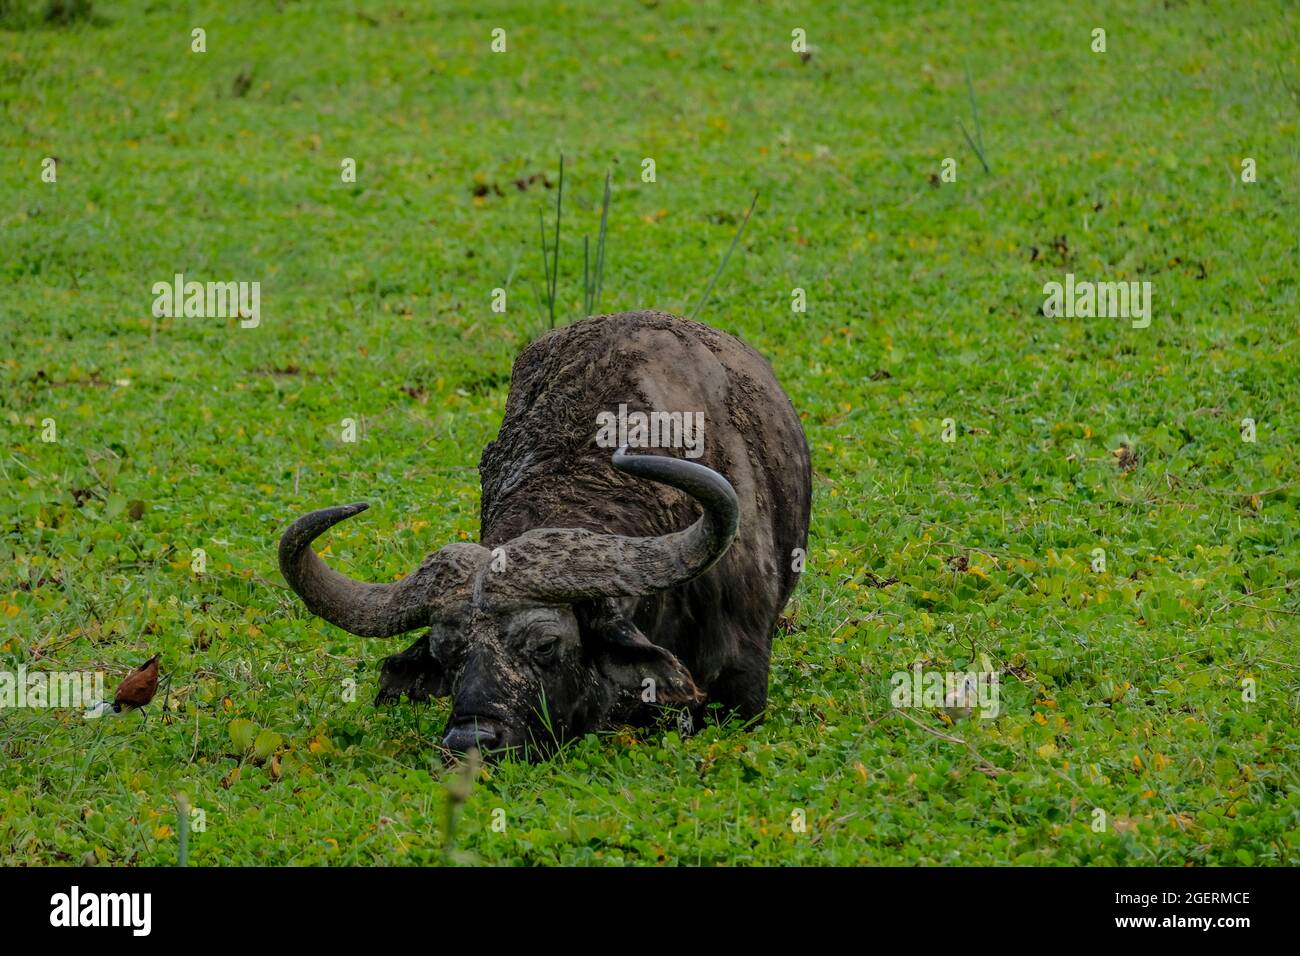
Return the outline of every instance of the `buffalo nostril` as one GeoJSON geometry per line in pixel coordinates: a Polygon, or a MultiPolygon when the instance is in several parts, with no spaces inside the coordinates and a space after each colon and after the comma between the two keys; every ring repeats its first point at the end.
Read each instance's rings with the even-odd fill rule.
{"type": "Polygon", "coordinates": [[[466,753],[470,750],[476,748],[481,752],[495,749],[501,740],[501,730],[495,723],[488,721],[465,721],[448,728],[444,738],[444,745],[448,750],[458,753],[466,753]]]}

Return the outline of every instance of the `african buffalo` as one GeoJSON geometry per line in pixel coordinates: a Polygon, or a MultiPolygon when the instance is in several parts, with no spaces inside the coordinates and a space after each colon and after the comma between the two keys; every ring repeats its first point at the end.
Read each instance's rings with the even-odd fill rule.
{"type": "Polygon", "coordinates": [[[482,488],[480,543],[452,543],[429,555],[416,570],[395,584],[360,583],[328,568],[309,546],[324,530],[368,507],[360,503],[315,511],[296,520],[282,535],[278,554],[284,578],[313,613],[358,636],[389,636],[429,628],[410,648],[383,661],[378,701],[451,695],[452,708],[443,743],[449,751],[544,752],[555,742],[611,726],[651,724],[659,708],[686,709],[697,722],[711,703],[746,720],[761,715],[766,706],[771,643],[779,616],[797,581],[808,534],[811,471],[802,423],[764,358],[740,340],[701,324],[657,311],[595,316],[542,335],[516,358],[500,434],[485,448],[479,466],[482,488]],[[671,446],[670,413],[704,424],[704,441],[685,457],[671,446]],[[620,416],[620,436],[634,449],[645,444],[644,422],[658,414],[660,446],[641,455],[609,447],[614,415],[620,416]]]}

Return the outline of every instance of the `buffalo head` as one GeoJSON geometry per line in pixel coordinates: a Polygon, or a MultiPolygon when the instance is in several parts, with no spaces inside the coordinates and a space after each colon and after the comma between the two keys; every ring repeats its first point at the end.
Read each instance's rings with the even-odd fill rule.
{"type": "Polygon", "coordinates": [[[384,637],[427,626],[428,630],[411,648],[384,661],[378,700],[451,696],[453,705],[443,745],[456,753],[476,748],[490,755],[524,747],[536,751],[609,722],[632,719],[651,699],[655,705],[688,706],[703,700],[690,673],[674,654],[648,640],[631,621],[629,610],[637,598],[678,586],[707,571],[728,549],[738,529],[739,504],[732,486],[717,472],[694,462],[658,456],[628,456],[622,449],[612,456],[613,467],[629,474],[670,485],[694,497],[704,514],[686,530],[656,537],[629,537],[568,528],[539,528],[523,533],[493,551],[472,543],[453,543],[428,556],[414,572],[394,584],[360,583],[326,566],[309,545],[333,525],[366,509],[363,503],[314,511],[297,520],[283,534],[278,554],[284,578],[314,614],[356,635],[384,637]]]}

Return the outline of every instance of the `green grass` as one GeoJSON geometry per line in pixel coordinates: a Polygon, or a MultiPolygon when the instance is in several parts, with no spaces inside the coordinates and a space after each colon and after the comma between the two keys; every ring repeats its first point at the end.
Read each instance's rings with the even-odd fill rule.
{"type": "Polygon", "coordinates": [[[479,2],[436,14],[417,4],[194,3],[105,2],[63,24],[0,8],[0,422],[0,669],[106,669],[109,685],[157,649],[173,682],[174,713],[95,722],[60,710],[0,710],[0,863],[173,864],[178,858],[177,793],[205,815],[187,834],[190,865],[429,863],[889,863],[1294,864],[1300,861],[1300,497],[1297,425],[1300,18],[1290,3],[955,4],[727,5],[479,2]],[[533,173],[555,180],[566,156],[556,321],[578,318],[584,298],[582,236],[598,236],[604,176],[612,172],[602,309],[690,310],[718,266],[756,189],[762,199],[700,319],[746,337],[768,356],[806,423],[816,474],[809,566],[774,654],[768,717],[763,727],[620,733],[582,740],[549,763],[484,768],[470,785],[434,756],[447,704],[372,709],[378,660],[404,644],[354,638],[310,616],[278,577],[274,549],[283,526],[309,508],[367,498],[377,506],[328,537],[332,562],[359,577],[391,581],[436,547],[478,532],[477,456],[501,422],[512,357],[549,322],[537,223],[556,198],[533,173]],[[889,675],[918,661],[946,671],[984,653],[1003,671],[1001,716],[947,724],[936,711],[891,709],[889,675]],[[151,319],[152,285],[181,272],[194,279],[262,282],[261,327],[220,319],[151,319]],[[1154,322],[1042,317],[1042,286],[1069,271],[1084,279],[1152,281],[1154,322]],[[974,127],[968,68],[989,175],[966,143],[974,127]],[[931,182],[945,156],[958,160],[957,183],[931,182]],[[796,26],[816,49],[805,64],[789,45],[796,26]],[[207,28],[207,54],[188,52],[193,27],[207,28]],[[57,185],[40,181],[45,156],[59,157],[57,185]],[[357,444],[338,440],[343,418],[361,424],[357,444]],[[358,182],[340,182],[341,158],[357,159],[358,182]],[[489,52],[492,28],[507,29],[507,53],[489,52]],[[1257,160],[1258,182],[1240,181],[1241,158],[1257,160]],[[495,287],[508,288],[507,313],[490,311],[495,287]],[[1107,53],[1089,50],[1095,26],[1107,29],[1107,53]],[[656,159],[657,183],[641,182],[642,158],[656,159]],[[807,291],[808,312],[791,313],[793,288],[807,291]],[[191,573],[193,548],[207,551],[207,573],[191,573]],[[45,418],[56,420],[58,443],[40,441],[45,418]]]}

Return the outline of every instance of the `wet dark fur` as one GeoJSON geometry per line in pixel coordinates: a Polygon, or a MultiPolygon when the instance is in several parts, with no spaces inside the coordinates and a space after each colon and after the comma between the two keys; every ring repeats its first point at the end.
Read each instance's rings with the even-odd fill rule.
{"type": "MultiPolygon", "coordinates": [[[[479,465],[482,484],[481,543],[490,549],[534,528],[579,528],[631,536],[663,535],[686,528],[699,516],[698,505],[678,490],[619,473],[610,466],[610,449],[596,446],[597,414],[626,403],[629,411],[704,411],[704,455],[696,460],[728,478],[742,503],[738,536],[722,560],[703,576],[665,593],[575,608],[585,626],[608,627],[611,618],[628,618],[654,643],[672,652],[684,663],[706,698],[745,718],[760,716],[766,705],[771,644],[777,620],[797,581],[793,551],[807,548],[811,475],[809,452],[799,418],[762,355],[734,337],[700,324],[660,312],[635,312],[589,318],[543,335],[517,356],[505,415],[498,437],[486,447],[479,465]]],[[[647,450],[643,453],[685,456],[682,450],[647,450]]]]}

